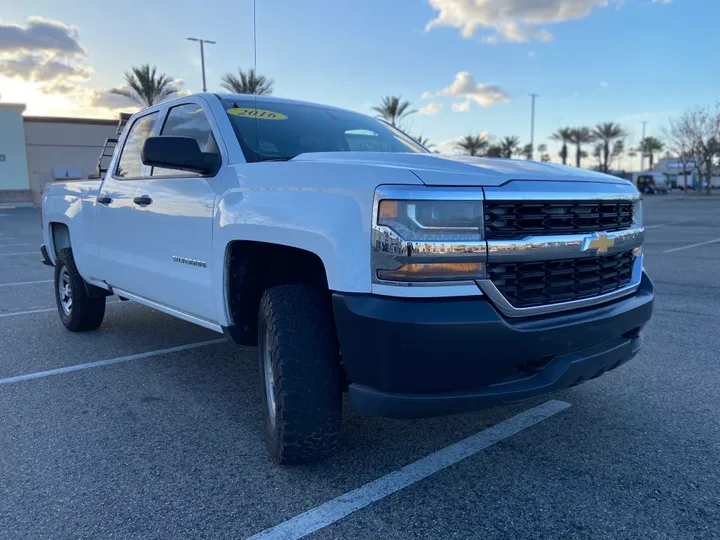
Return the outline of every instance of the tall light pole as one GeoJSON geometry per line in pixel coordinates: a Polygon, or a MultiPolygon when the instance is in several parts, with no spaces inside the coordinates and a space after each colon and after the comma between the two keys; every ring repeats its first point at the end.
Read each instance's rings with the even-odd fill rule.
{"type": "Polygon", "coordinates": [[[211,44],[216,44],[215,41],[206,40],[197,38],[188,37],[187,40],[201,43],[200,44],[201,61],[203,92],[207,92],[206,83],[205,65],[204,54],[204,43],[211,44]]]}
{"type": "Polygon", "coordinates": [[[535,101],[538,96],[535,92],[530,94],[531,100],[531,132],[530,139],[531,137],[530,147],[531,145],[530,154],[531,161],[534,157],[534,140],[535,118],[535,101]]]}

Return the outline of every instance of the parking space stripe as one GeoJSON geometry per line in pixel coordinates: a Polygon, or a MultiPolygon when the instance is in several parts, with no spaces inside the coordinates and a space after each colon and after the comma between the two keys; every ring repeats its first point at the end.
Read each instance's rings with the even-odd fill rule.
{"type": "Polygon", "coordinates": [[[18,255],[38,255],[40,251],[33,251],[29,252],[24,252],[4,253],[0,253],[0,257],[18,255]]]}
{"type": "Polygon", "coordinates": [[[158,356],[171,353],[194,349],[206,346],[227,342],[225,338],[218,339],[195,343],[131,355],[70,366],[49,370],[0,379],[0,385],[9,384],[26,381],[72,372],[93,368],[111,365],[158,356]]]}
{"type": "Polygon", "coordinates": [[[9,244],[4,244],[0,243],[0,248],[5,247],[11,247],[24,246],[28,246],[31,244],[27,243],[23,243],[9,244]]]}
{"type": "Polygon", "coordinates": [[[685,219],[666,223],[662,223],[658,224],[648,225],[643,228],[647,229],[669,226],[677,224],[687,223],[688,222],[696,221],[700,218],[692,218],[688,219],[685,219]]]}
{"type": "Polygon", "coordinates": [[[688,245],[663,251],[663,254],[675,252],[683,250],[701,246],[710,244],[720,242],[720,238],[707,241],[688,245]]]}
{"type": "MultiPolygon", "coordinates": [[[[30,314],[50,312],[57,311],[58,307],[51,307],[51,308],[29,309],[31,310],[20,311],[5,313],[0,313],[0,318],[15,316],[30,314]]],[[[106,302],[106,305],[120,304],[122,301],[116,300],[112,301],[106,302]]]]}
{"type": "Polygon", "coordinates": [[[569,403],[555,400],[551,400],[517,415],[494,426],[447,447],[400,469],[332,500],[267,530],[252,536],[247,540],[289,540],[298,539],[313,533],[371,504],[407,487],[476,453],[502,440],[512,436],[570,407],[569,403]]]}
{"type": "Polygon", "coordinates": [[[30,281],[23,282],[5,283],[0,283],[0,287],[22,286],[27,285],[46,283],[53,283],[52,279],[48,280],[30,281]]]}

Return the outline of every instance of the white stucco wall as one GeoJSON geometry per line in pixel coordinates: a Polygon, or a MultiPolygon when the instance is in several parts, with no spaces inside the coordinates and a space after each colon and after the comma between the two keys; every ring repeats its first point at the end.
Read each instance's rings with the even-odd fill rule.
{"type": "Polygon", "coordinates": [[[53,181],[53,169],[71,169],[79,172],[82,179],[95,172],[105,139],[116,137],[117,121],[112,120],[72,119],[41,117],[25,117],[25,141],[27,156],[27,166],[34,199],[38,199],[39,194],[47,183],[53,181]]]}
{"type": "Polygon", "coordinates": [[[30,190],[28,171],[23,118],[22,114],[25,109],[25,105],[20,104],[0,103],[0,191],[15,190],[30,190]]]}

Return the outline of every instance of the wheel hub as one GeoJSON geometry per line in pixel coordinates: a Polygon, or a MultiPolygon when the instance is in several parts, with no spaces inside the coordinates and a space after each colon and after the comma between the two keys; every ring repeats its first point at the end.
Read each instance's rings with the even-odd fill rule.
{"type": "Polygon", "coordinates": [[[67,317],[71,314],[73,302],[72,297],[72,293],[69,273],[66,267],[63,267],[60,272],[58,287],[58,292],[59,302],[63,312],[67,317]]]}
{"type": "Polygon", "coordinates": [[[263,348],[263,360],[265,384],[266,402],[271,423],[274,428],[275,424],[276,413],[275,400],[275,389],[272,366],[271,341],[270,330],[266,328],[265,332],[263,348]]]}

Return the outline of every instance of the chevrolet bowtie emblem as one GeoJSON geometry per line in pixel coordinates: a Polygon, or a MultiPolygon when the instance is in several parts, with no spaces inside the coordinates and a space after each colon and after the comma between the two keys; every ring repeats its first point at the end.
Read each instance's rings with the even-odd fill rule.
{"type": "Polygon", "coordinates": [[[614,246],[616,240],[609,238],[607,234],[596,234],[586,237],[583,242],[582,251],[587,251],[592,249],[596,249],[598,254],[607,253],[609,248],[614,246]]]}

